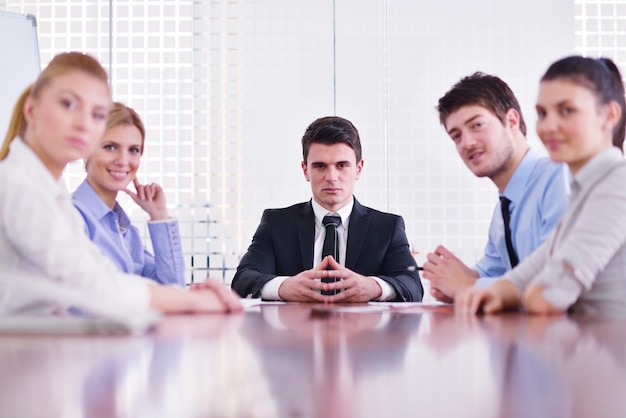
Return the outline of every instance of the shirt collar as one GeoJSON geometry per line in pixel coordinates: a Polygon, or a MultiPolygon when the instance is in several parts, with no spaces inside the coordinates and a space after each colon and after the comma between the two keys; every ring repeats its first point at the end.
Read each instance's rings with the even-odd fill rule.
{"type": "Polygon", "coordinates": [[[501,195],[506,197],[515,204],[517,202],[521,199],[524,193],[526,185],[536,165],[542,157],[539,152],[531,148],[529,148],[511,177],[504,191],[501,195]]]}
{"type": "Polygon", "coordinates": [[[343,207],[337,211],[331,212],[319,204],[313,199],[311,201],[313,209],[315,216],[315,226],[321,226],[323,217],[330,213],[336,213],[340,216],[342,221],[342,225],[346,228],[348,228],[349,222],[349,218],[353,208],[354,204],[354,197],[352,197],[348,203],[343,207]]]}
{"type": "Polygon", "coordinates": [[[108,207],[89,183],[85,179],[73,193],[73,198],[81,203],[88,208],[97,219],[102,219],[110,213],[113,213],[117,215],[120,226],[126,227],[130,224],[130,220],[117,201],[112,210],[108,207]]]}
{"type": "Polygon", "coordinates": [[[594,185],[598,180],[602,178],[617,165],[624,163],[624,157],[618,148],[612,146],[607,149],[600,152],[590,159],[575,175],[572,182],[572,189],[584,190],[594,185]]]}

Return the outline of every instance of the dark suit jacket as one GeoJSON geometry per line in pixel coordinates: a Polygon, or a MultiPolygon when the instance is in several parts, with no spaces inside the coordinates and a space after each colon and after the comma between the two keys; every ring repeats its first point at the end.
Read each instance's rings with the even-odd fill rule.
{"type": "MultiPolygon", "coordinates": [[[[241,260],[232,283],[232,287],[241,297],[260,297],[262,287],[270,280],[277,276],[293,276],[313,267],[315,225],[313,208],[310,201],[279,209],[268,209],[264,211],[260,224],[246,253],[241,260]]],[[[396,295],[395,301],[422,301],[423,291],[415,260],[411,256],[402,217],[385,213],[363,206],[354,198],[354,206],[350,216],[346,254],[345,267],[361,275],[378,277],[390,284],[395,289],[396,295]]]]}

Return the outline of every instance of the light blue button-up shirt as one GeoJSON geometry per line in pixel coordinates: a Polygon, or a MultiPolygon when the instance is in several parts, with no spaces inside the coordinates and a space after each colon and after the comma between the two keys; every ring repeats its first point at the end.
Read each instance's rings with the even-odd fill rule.
{"type": "Polygon", "coordinates": [[[90,239],[100,248],[104,255],[111,259],[122,272],[137,274],[163,284],[174,284],[185,285],[184,264],[178,222],[172,219],[163,221],[147,222],[154,251],[154,256],[144,247],[137,228],[131,224],[129,218],[117,202],[112,210],[108,207],[85,179],[72,195],[74,205],[84,219],[86,232],[90,239]]]}
{"type": "MultiPolygon", "coordinates": [[[[510,209],[511,213],[510,225],[513,245],[520,262],[532,253],[550,234],[567,208],[570,178],[570,172],[565,164],[556,164],[547,157],[542,157],[537,151],[530,149],[521,161],[502,194],[511,201],[510,209]]],[[[480,273],[476,286],[486,286],[512,268],[506,247],[501,206],[499,201],[494,210],[489,230],[489,235],[484,254],[474,267],[480,273]]]]}

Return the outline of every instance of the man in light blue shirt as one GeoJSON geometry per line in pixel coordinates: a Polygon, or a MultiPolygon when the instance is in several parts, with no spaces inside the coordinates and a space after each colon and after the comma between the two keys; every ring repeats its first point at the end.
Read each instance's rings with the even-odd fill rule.
{"type": "Polygon", "coordinates": [[[476,73],[462,79],[440,99],[437,108],[442,124],[454,142],[458,152],[465,164],[477,177],[489,177],[499,190],[500,198],[492,217],[487,245],[483,256],[472,269],[467,266],[443,246],[438,246],[434,252],[428,254],[424,267],[423,277],[431,282],[431,294],[438,300],[452,302],[459,291],[472,286],[485,286],[532,253],[550,234],[567,208],[567,196],[569,192],[569,171],[564,164],[555,164],[547,157],[541,157],[537,151],[531,149],[526,140],[526,127],[518,101],[507,84],[497,77],[480,73],[476,73]],[[507,199],[508,207],[510,242],[507,246],[504,218],[503,204],[507,199]]]}

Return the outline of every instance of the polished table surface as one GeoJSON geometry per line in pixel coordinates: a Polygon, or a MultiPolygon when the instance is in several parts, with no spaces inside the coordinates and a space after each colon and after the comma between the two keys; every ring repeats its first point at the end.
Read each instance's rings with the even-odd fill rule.
{"type": "Polygon", "coordinates": [[[450,307],[414,306],[405,310],[392,307],[365,312],[361,305],[264,304],[239,315],[180,316],[164,318],[155,330],[140,336],[76,336],[0,335],[0,417],[432,417],[626,417],[626,321],[573,316],[539,317],[515,313],[496,316],[472,317],[455,316],[450,307]]]}

